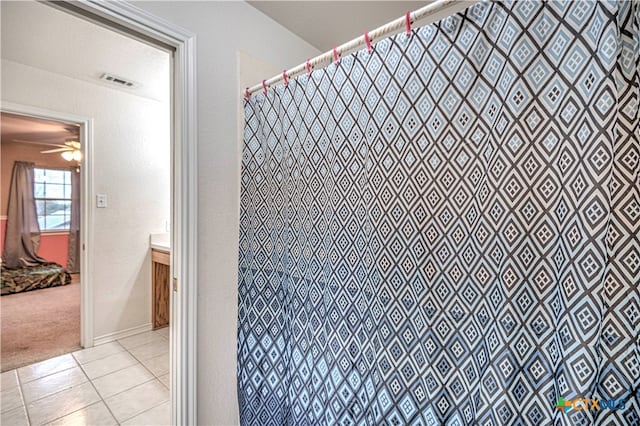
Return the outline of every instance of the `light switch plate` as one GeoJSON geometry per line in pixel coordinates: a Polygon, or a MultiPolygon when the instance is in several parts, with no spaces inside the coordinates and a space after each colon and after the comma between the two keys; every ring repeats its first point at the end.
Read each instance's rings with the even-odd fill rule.
{"type": "Polygon", "coordinates": [[[107,206],[107,195],[105,194],[97,194],[96,197],[96,207],[99,208],[106,208],[107,206]]]}

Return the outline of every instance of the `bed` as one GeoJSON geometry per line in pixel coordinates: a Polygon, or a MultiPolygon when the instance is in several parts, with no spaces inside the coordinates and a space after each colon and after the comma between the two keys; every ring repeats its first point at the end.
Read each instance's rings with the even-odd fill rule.
{"type": "Polygon", "coordinates": [[[0,270],[0,295],[5,295],[34,290],[39,289],[66,285],[71,283],[71,276],[67,270],[60,265],[55,263],[47,263],[42,265],[30,267],[26,267],[14,269],[8,269],[2,266],[0,270]]]}

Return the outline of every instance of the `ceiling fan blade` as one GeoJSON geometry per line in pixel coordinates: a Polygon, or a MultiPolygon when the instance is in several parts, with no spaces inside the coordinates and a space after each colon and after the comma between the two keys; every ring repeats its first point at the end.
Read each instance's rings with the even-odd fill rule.
{"type": "Polygon", "coordinates": [[[64,145],[56,143],[51,143],[44,141],[34,141],[18,139],[13,139],[13,142],[24,143],[28,144],[39,145],[54,146],[62,148],[70,148],[66,145],[64,145]]]}
{"type": "Polygon", "coordinates": [[[62,152],[66,151],[70,151],[72,150],[68,147],[63,147],[65,148],[58,148],[49,150],[41,151],[40,153],[44,154],[62,152]]]}

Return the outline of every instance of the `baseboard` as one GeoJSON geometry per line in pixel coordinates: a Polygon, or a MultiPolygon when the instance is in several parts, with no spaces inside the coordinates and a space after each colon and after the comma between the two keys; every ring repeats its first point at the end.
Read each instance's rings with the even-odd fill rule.
{"type": "Polygon", "coordinates": [[[125,338],[133,335],[152,330],[152,323],[148,323],[143,325],[122,330],[116,332],[110,333],[94,338],[94,346],[125,338]]]}

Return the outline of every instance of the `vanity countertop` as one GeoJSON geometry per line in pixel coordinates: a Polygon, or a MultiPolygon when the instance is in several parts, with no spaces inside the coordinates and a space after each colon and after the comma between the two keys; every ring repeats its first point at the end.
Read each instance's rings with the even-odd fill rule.
{"type": "Polygon", "coordinates": [[[169,237],[169,233],[164,233],[162,234],[150,234],[150,247],[153,249],[167,252],[171,251],[170,241],[169,237]]]}

